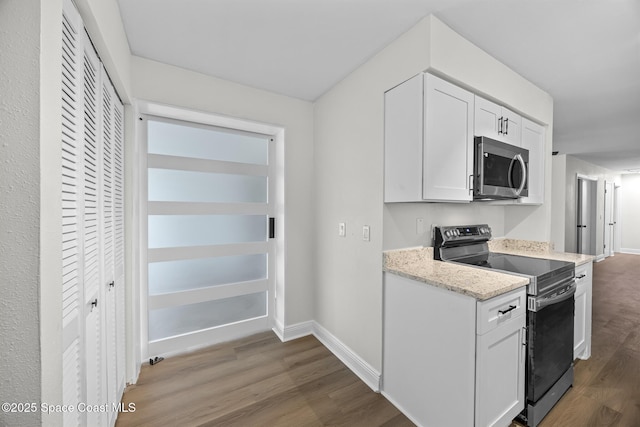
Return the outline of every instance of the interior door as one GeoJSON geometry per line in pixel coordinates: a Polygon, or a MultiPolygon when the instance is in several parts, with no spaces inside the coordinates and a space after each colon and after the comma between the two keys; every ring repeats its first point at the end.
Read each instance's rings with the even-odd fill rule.
{"type": "Polygon", "coordinates": [[[596,197],[597,181],[586,178],[578,178],[577,191],[577,253],[596,255],[595,239],[596,219],[597,214],[596,209],[596,197]]]}
{"type": "Polygon", "coordinates": [[[271,136],[152,116],[143,116],[146,131],[147,157],[147,316],[148,357],[177,352],[270,329],[274,287],[273,281],[275,245],[270,237],[274,180],[270,179],[270,167],[273,163],[275,152],[271,136]]]}
{"type": "MultiPolygon", "coordinates": [[[[86,400],[87,405],[102,405],[106,399],[106,381],[105,368],[107,361],[103,358],[105,338],[103,329],[106,304],[101,286],[102,280],[104,245],[103,233],[105,228],[102,219],[104,214],[101,199],[103,190],[101,183],[104,175],[101,148],[102,134],[102,124],[98,113],[102,102],[102,83],[100,62],[88,37],[85,33],[83,61],[84,79],[84,221],[84,281],[85,345],[84,349],[86,400]]],[[[86,411],[86,426],[106,426],[106,413],[86,411]]]]}
{"type": "Polygon", "coordinates": [[[607,257],[613,255],[614,247],[614,186],[612,182],[605,182],[605,197],[604,228],[604,255],[607,257]]]}

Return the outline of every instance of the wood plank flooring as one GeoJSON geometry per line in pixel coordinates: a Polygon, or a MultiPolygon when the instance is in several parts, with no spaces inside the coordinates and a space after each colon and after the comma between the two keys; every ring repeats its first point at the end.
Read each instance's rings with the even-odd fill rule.
{"type": "Polygon", "coordinates": [[[576,363],[574,385],[557,404],[541,423],[539,427],[578,427],[601,426],[640,427],[640,255],[618,254],[598,263],[594,263],[592,345],[591,358],[585,361],[580,360],[576,363]]]}
{"type": "MultiPolygon", "coordinates": [[[[154,366],[143,365],[138,383],[127,388],[122,402],[136,404],[136,412],[120,413],[116,426],[372,426],[410,426],[414,425],[381,395],[373,392],[311,335],[282,344],[272,332],[268,332],[185,355],[167,359],[154,366]]],[[[601,426],[640,427],[640,256],[617,254],[602,262],[594,264],[592,357],[576,364],[574,385],[541,423],[540,427],[576,427],[601,426]]]]}
{"type": "Polygon", "coordinates": [[[126,389],[123,399],[124,404],[136,403],[136,411],[119,414],[116,426],[284,426],[414,426],[411,422],[381,395],[374,392],[366,385],[314,337],[310,336],[283,343],[270,331],[243,339],[207,348],[193,353],[167,359],[153,366],[146,364],[142,368],[138,383],[126,389]]]}

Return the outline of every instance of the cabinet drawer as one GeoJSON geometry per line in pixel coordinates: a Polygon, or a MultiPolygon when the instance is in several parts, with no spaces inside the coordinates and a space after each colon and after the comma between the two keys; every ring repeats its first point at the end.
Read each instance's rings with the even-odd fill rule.
{"type": "Polygon", "coordinates": [[[583,265],[576,267],[575,272],[576,283],[579,284],[588,280],[589,278],[588,264],[583,264],[583,265]]]}
{"type": "Polygon", "coordinates": [[[526,313],[526,287],[523,287],[485,301],[477,301],[477,334],[482,335],[518,316],[526,313]]]}

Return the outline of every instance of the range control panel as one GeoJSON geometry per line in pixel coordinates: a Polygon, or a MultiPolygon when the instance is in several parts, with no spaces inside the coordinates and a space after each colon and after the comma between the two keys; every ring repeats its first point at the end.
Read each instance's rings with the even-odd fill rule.
{"type": "Polygon", "coordinates": [[[486,224],[478,224],[480,225],[462,226],[443,226],[435,227],[435,240],[434,245],[436,248],[446,246],[475,241],[488,241],[491,237],[491,228],[486,224]]]}

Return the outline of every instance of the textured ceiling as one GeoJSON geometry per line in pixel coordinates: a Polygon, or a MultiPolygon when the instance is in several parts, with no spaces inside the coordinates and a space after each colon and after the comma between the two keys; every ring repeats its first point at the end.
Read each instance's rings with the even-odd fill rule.
{"type": "Polygon", "coordinates": [[[554,150],[570,154],[614,170],[640,169],[640,0],[275,0],[118,0],[132,52],[137,55],[262,89],[306,100],[314,100],[426,15],[432,13],[456,31],[547,92],[554,98],[554,150]]]}

